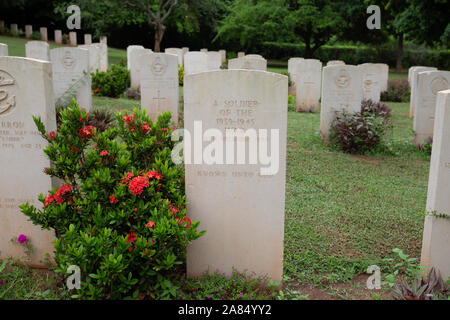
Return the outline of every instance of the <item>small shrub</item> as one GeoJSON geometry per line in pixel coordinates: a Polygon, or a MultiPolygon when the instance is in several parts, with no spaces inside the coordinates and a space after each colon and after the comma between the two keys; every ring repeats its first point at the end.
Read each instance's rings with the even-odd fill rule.
{"type": "Polygon", "coordinates": [[[409,102],[410,98],[410,87],[407,79],[401,78],[403,79],[396,79],[388,81],[388,90],[381,93],[381,101],[400,102],[409,102]]]}
{"type": "Polygon", "coordinates": [[[107,72],[100,72],[98,71],[94,74],[92,74],[92,90],[95,95],[116,98],[123,94],[130,84],[130,77],[129,72],[126,67],[119,65],[112,65],[107,72]]]}
{"type": "Polygon", "coordinates": [[[391,112],[390,108],[381,104],[376,104],[370,101],[363,101],[361,111],[356,113],[348,113],[345,111],[337,112],[336,117],[331,126],[330,133],[330,141],[331,145],[347,153],[358,154],[362,154],[374,149],[380,144],[388,129],[392,127],[390,122],[391,112]]]}
{"type": "Polygon", "coordinates": [[[170,156],[175,143],[171,141],[170,112],[163,113],[155,123],[142,111],[135,109],[133,113],[117,114],[116,119],[118,125],[101,133],[89,124],[89,115],[78,107],[73,99],[71,107],[61,111],[61,124],[57,132],[47,132],[40,118],[33,117],[41,136],[50,144],[43,150],[54,165],[50,168],[45,168],[44,172],[62,182],[62,186],[45,196],[41,194],[42,210],[27,203],[21,206],[22,211],[35,224],[45,229],[52,228],[56,233],[55,250],[56,273],[67,278],[67,270],[72,264],[81,268],[81,287],[74,297],[84,299],[116,299],[140,297],[158,299],[165,297],[167,284],[179,274],[180,268],[185,262],[185,249],[190,242],[203,234],[196,231],[200,224],[186,217],[184,186],[184,168],[173,163],[170,156]]]}
{"type": "Polygon", "coordinates": [[[65,44],[69,44],[70,40],[69,35],[67,34],[63,34],[62,39],[62,43],[65,44]]]}
{"type": "Polygon", "coordinates": [[[179,79],[179,86],[183,86],[184,82],[184,67],[181,65],[180,64],[178,69],[179,79]]]}
{"type": "Polygon", "coordinates": [[[88,125],[90,125],[96,128],[99,132],[103,132],[108,129],[113,121],[113,118],[110,112],[107,111],[102,109],[97,109],[92,112],[89,116],[88,121],[88,125]]]}
{"type": "Polygon", "coordinates": [[[399,300],[450,300],[450,281],[444,282],[439,272],[432,268],[431,268],[427,278],[418,277],[409,283],[408,281],[404,279],[398,283],[395,284],[392,293],[394,299],[399,300]]]}
{"type": "Polygon", "coordinates": [[[32,40],[41,40],[41,36],[40,32],[36,31],[33,31],[30,38],[32,40]]]}
{"type": "Polygon", "coordinates": [[[417,144],[417,147],[419,151],[424,153],[428,155],[431,155],[432,151],[433,138],[431,137],[429,137],[425,142],[421,144],[417,144]]]}

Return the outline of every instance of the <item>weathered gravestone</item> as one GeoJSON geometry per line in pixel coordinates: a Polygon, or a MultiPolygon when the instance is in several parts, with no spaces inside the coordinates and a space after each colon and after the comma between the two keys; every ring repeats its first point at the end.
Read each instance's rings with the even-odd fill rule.
{"type": "Polygon", "coordinates": [[[54,36],[55,44],[60,45],[62,44],[62,31],[60,30],[55,30],[54,32],[54,36]]]}
{"type": "Polygon", "coordinates": [[[350,113],[358,112],[361,110],[362,92],[361,86],[363,78],[361,70],[358,66],[348,65],[332,65],[323,68],[322,83],[321,113],[320,118],[320,128],[322,136],[326,139],[328,139],[331,125],[335,118],[336,112],[345,110],[350,113]]]}
{"type": "Polygon", "coordinates": [[[381,63],[375,63],[374,65],[378,68],[377,70],[379,75],[380,87],[381,92],[384,92],[388,90],[389,70],[389,65],[381,63]]]}
{"type": "Polygon", "coordinates": [[[185,133],[185,155],[187,214],[189,219],[201,221],[200,230],[207,230],[205,235],[192,243],[187,250],[187,273],[189,277],[199,276],[209,270],[213,272],[217,270],[231,276],[233,268],[242,272],[246,270],[261,275],[267,275],[275,281],[282,281],[285,193],[286,140],[288,77],[279,74],[250,70],[220,70],[185,76],[184,99],[184,122],[186,130],[195,140],[190,147],[185,133]],[[212,143],[216,146],[215,155],[221,154],[213,162],[207,155],[212,155],[212,143]],[[260,154],[271,155],[272,163],[280,161],[270,169],[269,161],[260,154]],[[237,140],[237,152],[234,156],[234,144],[224,148],[226,140],[233,143],[237,140]],[[237,129],[241,129],[247,135],[234,138],[237,129]],[[190,165],[186,157],[188,153],[194,155],[190,165]],[[209,134],[213,134],[213,142],[207,143],[209,134]],[[205,133],[203,146],[201,137],[195,135],[205,133]],[[258,161],[256,148],[259,152],[261,161],[258,161]],[[202,150],[205,158],[201,160],[202,150]],[[226,128],[229,134],[226,139],[226,128]]]}
{"type": "Polygon", "coordinates": [[[1,43],[0,44],[0,56],[8,56],[8,45],[1,43]]]}
{"type": "Polygon", "coordinates": [[[186,53],[184,57],[184,69],[185,75],[202,72],[208,71],[207,56],[207,54],[203,52],[193,51],[189,51],[191,52],[186,53]]]}
{"type": "Polygon", "coordinates": [[[100,42],[101,43],[107,45],[107,36],[101,36],[99,40],[100,42]]]}
{"type": "Polygon", "coordinates": [[[52,189],[51,178],[43,172],[43,168],[50,167],[50,162],[46,157],[42,149],[46,146],[46,142],[39,134],[32,118],[33,114],[39,116],[49,131],[56,129],[55,109],[51,73],[52,67],[50,63],[33,59],[14,57],[0,57],[0,168],[0,232],[0,259],[5,259],[11,256],[17,258],[26,258],[24,248],[17,243],[17,237],[21,234],[25,234],[35,249],[27,263],[37,266],[43,266],[46,253],[52,254],[54,234],[49,231],[42,231],[40,227],[33,225],[21,211],[18,206],[28,202],[38,207],[42,207],[42,203],[37,198],[40,193],[46,193],[52,189]]]}
{"type": "Polygon", "coordinates": [[[89,45],[92,44],[92,35],[90,34],[84,34],[84,43],[85,45],[89,45]]]}
{"type": "Polygon", "coordinates": [[[26,57],[45,61],[50,61],[50,50],[49,45],[47,42],[43,41],[30,41],[25,44],[26,53],[26,57]]]}
{"type": "Polygon", "coordinates": [[[33,32],[33,28],[32,25],[25,25],[25,35],[26,39],[29,39],[31,36],[33,32]]]}
{"type": "Polygon", "coordinates": [[[48,34],[47,29],[46,27],[42,27],[40,28],[41,40],[44,41],[48,41],[48,34]]]}
{"type": "Polygon", "coordinates": [[[109,64],[108,61],[108,47],[106,43],[107,42],[102,42],[95,44],[98,45],[100,48],[100,71],[102,72],[106,72],[108,69],[109,64]]]}
{"type": "Polygon", "coordinates": [[[10,27],[10,31],[13,36],[17,36],[18,34],[18,25],[16,24],[11,24],[10,27]]]}
{"type": "Polygon", "coordinates": [[[183,50],[179,48],[166,48],[165,51],[166,54],[169,54],[176,55],[178,59],[178,65],[182,66],[183,64],[183,50]]]}
{"type": "Polygon", "coordinates": [[[340,60],[330,60],[332,61],[328,61],[326,66],[337,65],[345,65],[345,62],[340,60]]]}
{"type": "Polygon", "coordinates": [[[426,216],[425,221],[422,246],[421,263],[427,270],[435,266],[440,272],[445,282],[450,276],[450,169],[450,104],[450,90],[438,92],[436,107],[436,119],[434,125],[434,131],[433,146],[431,158],[426,209],[430,213],[447,216],[447,218],[439,218],[431,214],[426,216]]]}
{"type": "Polygon", "coordinates": [[[140,72],[141,100],[141,108],[146,110],[147,114],[154,120],[162,113],[166,111],[170,111],[172,115],[172,119],[175,124],[178,124],[179,87],[178,74],[178,58],[176,55],[161,53],[147,53],[140,56],[139,64],[141,68],[140,72]]]}
{"type": "Polygon", "coordinates": [[[76,47],[77,45],[77,33],[75,32],[70,32],[69,35],[69,41],[70,45],[76,47]]]}
{"type": "Polygon", "coordinates": [[[358,65],[361,70],[363,77],[362,84],[361,84],[363,92],[363,99],[367,100],[371,100],[377,103],[380,101],[381,89],[381,83],[380,85],[382,75],[381,74],[381,69],[377,66],[371,63],[366,63],[358,65]]]}
{"type": "Polygon", "coordinates": [[[219,70],[221,68],[222,62],[222,57],[220,53],[221,52],[213,51],[208,51],[207,53],[206,51],[207,57],[207,67],[209,71],[215,70],[219,70]]]}
{"type": "Polygon", "coordinates": [[[228,69],[240,69],[255,70],[266,71],[267,69],[267,61],[263,58],[247,55],[241,58],[230,59],[228,62],[228,69]]]}
{"type": "Polygon", "coordinates": [[[411,86],[410,101],[410,111],[409,116],[411,119],[414,115],[415,101],[416,97],[416,93],[417,77],[418,73],[426,71],[433,71],[437,70],[437,68],[431,67],[426,67],[418,66],[413,68],[411,71],[410,88],[411,86]]]}
{"type": "Polygon", "coordinates": [[[133,48],[130,52],[129,56],[130,70],[130,79],[131,83],[130,87],[133,89],[140,89],[140,77],[141,68],[139,64],[140,58],[143,54],[150,53],[152,53],[152,50],[143,48],[133,48]]]}
{"type": "Polygon", "coordinates": [[[238,52],[237,55],[238,58],[244,57],[245,56],[245,52],[238,52]]]}
{"type": "Polygon", "coordinates": [[[184,56],[188,51],[189,53],[189,47],[184,47],[182,48],[183,54],[183,58],[184,60],[184,56]]]}
{"type": "Polygon", "coordinates": [[[99,44],[92,44],[88,45],[79,45],[78,48],[84,49],[88,50],[89,54],[89,72],[94,73],[98,70],[100,70],[101,49],[99,44]]]}
{"type": "Polygon", "coordinates": [[[296,81],[298,69],[298,65],[303,61],[304,61],[304,58],[296,57],[292,58],[291,57],[288,61],[288,72],[290,76],[291,82],[293,83],[292,86],[293,87],[292,92],[289,93],[295,95],[296,95],[296,81]]]}
{"type": "Polygon", "coordinates": [[[219,52],[221,55],[221,60],[222,64],[226,62],[226,50],[219,50],[219,52]]]}
{"type": "Polygon", "coordinates": [[[53,83],[56,101],[56,105],[68,103],[73,98],[75,97],[80,107],[90,111],[92,104],[91,77],[89,71],[89,50],[78,48],[64,47],[50,50],[50,56],[53,67],[53,83]]]}
{"type": "Polygon", "coordinates": [[[319,60],[313,59],[307,59],[297,64],[296,81],[296,107],[297,111],[318,111],[320,108],[321,86],[322,68],[322,64],[319,60]]]}
{"type": "Polygon", "coordinates": [[[131,45],[127,47],[127,67],[131,72],[131,54],[133,50],[138,49],[146,49],[143,46],[139,45],[131,45]]]}
{"type": "Polygon", "coordinates": [[[437,93],[444,90],[450,89],[450,71],[426,71],[418,73],[415,89],[416,98],[415,99],[414,117],[413,128],[415,132],[415,144],[421,144],[428,139],[427,138],[433,137],[433,132],[435,117],[435,112],[437,93]]]}
{"type": "Polygon", "coordinates": [[[203,48],[199,51],[201,52],[205,52],[204,53],[208,52],[208,49],[207,48],[203,48]]]}

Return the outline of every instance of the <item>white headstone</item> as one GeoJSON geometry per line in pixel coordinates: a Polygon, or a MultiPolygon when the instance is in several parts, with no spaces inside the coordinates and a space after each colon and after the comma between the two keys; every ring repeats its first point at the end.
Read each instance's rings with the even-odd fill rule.
{"type": "Polygon", "coordinates": [[[433,71],[437,70],[437,68],[431,67],[426,67],[418,66],[413,68],[411,71],[410,88],[411,86],[410,101],[410,112],[409,116],[411,119],[414,115],[415,101],[416,97],[416,93],[417,77],[418,73],[426,71],[433,71]]]}
{"type": "Polygon", "coordinates": [[[101,36],[100,39],[100,43],[106,44],[107,46],[107,37],[105,36],[101,36]]]}
{"type": "Polygon", "coordinates": [[[60,30],[55,30],[54,33],[55,44],[60,45],[62,44],[62,31],[60,30]]]}
{"type": "Polygon", "coordinates": [[[240,58],[245,56],[245,52],[238,52],[237,57],[240,58]]]}
{"type": "Polygon", "coordinates": [[[38,132],[32,117],[38,114],[49,132],[56,129],[56,122],[51,73],[51,63],[32,59],[17,57],[0,57],[0,85],[2,92],[2,97],[0,104],[0,176],[0,259],[5,259],[12,256],[21,259],[26,258],[24,248],[17,243],[17,237],[21,234],[26,235],[35,250],[27,263],[37,266],[45,266],[44,261],[47,253],[52,256],[54,235],[53,231],[43,231],[39,226],[33,225],[21,211],[18,206],[27,202],[37,207],[42,207],[42,203],[37,200],[40,193],[46,194],[52,187],[51,178],[42,171],[52,165],[42,150],[48,145],[38,132]]]}
{"type": "Polygon", "coordinates": [[[252,57],[248,55],[241,58],[230,59],[228,62],[228,69],[240,69],[255,70],[266,71],[267,69],[267,61],[263,58],[256,57],[252,57]]]}
{"type": "Polygon", "coordinates": [[[329,61],[328,61],[326,66],[337,65],[345,65],[345,62],[340,60],[331,60],[329,61]]]}
{"type": "Polygon", "coordinates": [[[8,56],[8,45],[1,43],[0,44],[0,56],[8,56]]]}
{"type": "Polygon", "coordinates": [[[183,58],[184,56],[188,51],[189,53],[189,47],[184,47],[182,48],[183,54],[183,58]]]}
{"type": "MultiPolygon", "coordinates": [[[[224,138],[212,138],[219,144],[215,154],[220,150],[224,154],[223,159],[219,156],[213,164],[205,164],[206,159],[185,164],[186,182],[187,216],[193,221],[197,220],[201,222],[200,230],[207,230],[206,234],[192,243],[187,249],[187,276],[192,277],[199,276],[209,270],[222,272],[230,276],[234,268],[241,272],[245,270],[260,276],[266,275],[276,281],[281,281],[283,272],[283,249],[284,227],[287,108],[288,78],[280,74],[250,70],[218,70],[186,76],[184,84],[184,127],[194,137],[194,130],[202,130],[201,134],[210,129],[226,137],[226,129],[243,129],[248,135],[246,139],[239,138],[238,151],[242,145],[246,151],[247,140],[261,152],[270,146],[273,160],[279,160],[279,164],[270,175],[265,171],[270,165],[263,165],[261,161],[249,161],[248,152],[245,151],[234,156],[234,152],[226,152],[224,138]],[[236,164],[240,155],[246,158],[245,164],[236,164]]],[[[206,154],[212,142],[202,143],[201,138],[192,144],[193,148],[200,151],[195,153],[185,144],[185,156],[188,148],[196,158],[204,149],[206,154]]]]}
{"type": "Polygon", "coordinates": [[[177,48],[166,48],[165,51],[165,53],[175,55],[178,57],[178,65],[182,66],[183,64],[183,49],[177,48]]]}
{"type": "Polygon", "coordinates": [[[203,48],[199,51],[202,52],[208,52],[208,49],[207,48],[203,48]]]}
{"type": "Polygon", "coordinates": [[[84,34],[84,43],[85,45],[89,45],[92,44],[92,35],[90,34],[84,34]]]}
{"type": "Polygon", "coordinates": [[[292,81],[294,86],[295,86],[296,78],[297,78],[298,66],[303,60],[304,62],[304,58],[296,57],[292,58],[291,57],[288,61],[288,72],[290,76],[291,81],[292,81]]]}
{"type": "Polygon", "coordinates": [[[108,47],[106,43],[107,42],[100,42],[98,44],[100,48],[100,71],[102,72],[106,72],[108,69],[109,64],[108,59],[108,47]]]}
{"type": "Polygon", "coordinates": [[[306,59],[297,65],[296,93],[296,107],[298,111],[318,111],[320,108],[321,86],[322,68],[322,64],[319,60],[313,59],[306,59]]]}
{"type": "Polygon", "coordinates": [[[79,45],[78,48],[80,48],[85,49],[89,51],[89,72],[94,73],[96,73],[97,70],[100,71],[100,67],[101,51],[100,44],[92,44],[88,45],[79,45]]]}
{"type": "Polygon", "coordinates": [[[140,80],[141,76],[140,74],[141,68],[139,64],[140,59],[139,61],[141,55],[148,53],[152,53],[152,50],[143,48],[133,48],[130,52],[129,56],[130,70],[130,79],[131,83],[130,87],[133,89],[139,89],[140,87],[140,80]]]}
{"type": "Polygon", "coordinates": [[[178,56],[170,54],[160,53],[146,53],[140,56],[139,64],[141,67],[140,73],[141,95],[141,108],[146,110],[147,113],[155,122],[160,114],[166,111],[170,111],[172,115],[172,119],[175,124],[178,124],[179,92],[178,69],[178,56]]]}
{"type": "Polygon", "coordinates": [[[18,25],[16,24],[11,24],[10,27],[11,34],[14,36],[17,36],[18,34],[18,25]]]}
{"type": "Polygon", "coordinates": [[[226,62],[226,50],[219,50],[219,52],[221,55],[221,60],[222,64],[226,62]]]}
{"type": "Polygon", "coordinates": [[[47,42],[43,41],[30,41],[25,44],[26,53],[26,57],[45,61],[50,61],[50,50],[49,45],[47,42]]]}
{"type": "Polygon", "coordinates": [[[48,34],[47,29],[46,27],[42,27],[40,28],[41,40],[44,41],[48,41],[48,34]]]}
{"type": "Polygon", "coordinates": [[[220,52],[214,51],[208,51],[207,53],[206,51],[207,57],[207,66],[209,71],[215,70],[219,70],[221,68],[222,62],[222,54],[221,56],[220,52]]]}
{"type": "Polygon", "coordinates": [[[80,107],[90,111],[92,104],[91,77],[89,71],[89,51],[85,49],[68,47],[63,47],[50,50],[50,55],[53,68],[53,80],[55,95],[58,104],[62,99],[63,103],[67,98],[75,97],[80,107]]]}
{"type": "Polygon", "coordinates": [[[146,49],[142,46],[138,45],[131,45],[127,47],[127,66],[128,70],[131,70],[131,60],[130,56],[132,51],[136,49],[146,49]]]}
{"type": "Polygon", "coordinates": [[[32,25],[25,25],[25,35],[26,39],[29,39],[31,36],[33,32],[33,28],[32,25]]]}
{"type": "Polygon", "coordinates": [[[361,108],[361,102],[363,99],[361,86],[363,79],[361,70],[358,66],[348,65],[332,65],[323,68],[322,81],[322,90],[321,107],[320,126],[321,134],[327,140],[329,136],[329,130],[333,121],[334,121],[336,112],[345,110],[350,113],[360,112],[361,108]]]}
{"type": "Polygon", "coordinates": [[[69,42],[71,46],[77,46],[77,33],[75,32],[70,32],[69,35],[69,42]]]}
{"type": "MultiPolygon", "coordinates": [[[[440,215],[446,215],[450,218],[450,153],[450,125],[450,90],[439,92],[436,101],[436,119],[434,125],[434,130],[433,145],[430,166],[427,201],[426,208],[429,213],[434,213],[440,215]]],[[[434,266],[440,273],[445,282],[450,276],[450,219],[446,218],[438,218],[432,215],[428,215],[425,219],[425,223],[423,235],[421,263],[427,270],[434,266]]]]}
{"type": "Polygon", "coordinates": [[[363,92],[363,99],[367,100],[371,100],[377,103],[380,101],[381,89],[381,84],[380,84],[382,76],[382,71],[380,67],[374,64],[370,63],[366,63],[357,66],[360,68],[363,75],[363,80],[361,85],[363,92]]]}
{"type": "Polygon", "coordinates": [[[380,88],[381,92],[384,92],[388,90],[389,70],[389,65],[381,63],[376,63],[373,65],[377,66],[379,75],[380,75],[379,79],[380,83],[380,88]]]}
{"type": "Polygon", "coordinates": [[[424,142],[428,138],[433,136],[433,132],[435,117],[435,111],[437,95],[438,92],[450,89],[450,71],[427,71],[418,73],[415,91],[416,89],[416,96],[414,112],[414,119],[413,128],[415,132],[415,143],[420,144],[424,142]]]}
{"type": "Polygon", "coordinates": [[[189,51],[191,52],[186,53],[184,59],[184,71],[185,75],[202,72],[208,71],[207,58],[207,54],[203,52],[193,51],[189,51]]]}

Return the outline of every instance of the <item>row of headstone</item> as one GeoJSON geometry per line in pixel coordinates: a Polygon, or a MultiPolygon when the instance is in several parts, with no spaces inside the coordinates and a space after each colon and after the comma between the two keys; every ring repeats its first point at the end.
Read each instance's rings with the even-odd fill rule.
{"type": "MultiPolygon", "coordinates": [[[[215,128],[225,136],[225,129],[269,130],[270,134],[254,141],[266,141],[275,157],[276,167],[269,176],[261,173],[267,168],[267,161],[242,165],[214,164],[186,164],[186,192],[188,203],[188,216],[193,220],[201,220],[203,229],[209,230],[206,235],[189,246],[187,254],[188,276],[196,276],[213,269],[231,275],[234,269],[241,271],[247,270],[261,276],[267,276],[276,281],[282,281],[286,152],[287,107],[286,97],[288,88],[288,77],[279,74],[250,70],[217,70],[212,72],[196,73],[185,77],[185,128],[192,133],[200,120],[204,130],[215,128]],[[221,191],[215,191],[217,185],[221,186],[221,191]]],[[[2,138],[0,164],[0,206],[2,214],[0,228],[0,258],[23,256],[23,248],[9,241],[20,233],[27,234],[36,249],[31,256],[30,265],[43,265],[47,253],[52,254],[54,233],[35,226],[20,212],[19,205],[27,201],[39,207],[36,195],[52,189],[52,179],[41,170],[51,165],[42,150],[46,145],[38,133],[31,116],[38,113],[48,130],[56,130],[54,94],[63,91],[62,87],[53,87],[60,83],[66,83],[68,78],[76,78],[89,69],[89,52],[84,48],[58,48],[50,51],[51,63],[34,59],[15,57],[0,57],[0,84],[4,97],[0,102],[0,134],[2,138]]],[[[169,54],[146,52],[140,56],[143,105],[157,111],[159,106],[178,105],[178,56],[169,54]]]]}
{"type": "Polygon", "coordinates": [[[232,70],[233,69],[241,69],[254,70],[267,71],[267,60],[262,57],[261,55],[253,54],[249,54],[251,55],[247,55],[233,59],[228,60],[228,69],[232,70]]]}
{"type": "MultiPolygon", "coordinates": [[[[440,273],[444,281],[450,277],[450,170],[450,125],[450,90],[445,90],[437,93],[435,100],[435,115],[433,141],[432,155],[431,156],[426,209],[429,214],[425,217],[421,257],[421,264],[425,267],[427,272],[431,267],[436,268],[440,273]],[[437,217],[442,214],[448,218],[437,217]]],[[[432,76],[433,71],[428,71],[424,76],[425,81],[429,81],[432,76]]],[[[422,90],[419,86],[418,90],[422,90]]]]}
{"type": "Polygon", "coordinates": [[[450,71],[442,71],[432,67],[425,67],[417,66],[410,68],[408,78],[411,85],[410,110],[410,117],[414,116],[413,124],[413,128],[415,132],[415,143],[420,144],[424,143],[426,140],[433,137],[434,124],[435,120],[437,93],[449,89],[450,89],[450,71]]]}
{"type": "Polygon", "coordinates": [[[88,44],[77,46],[80,48],[89,50],[89,58],[90,72],[95,73],[96,71],[105,72],[108,70],[108,48],[106,44],[102,43],[91,43],[93,44],[88,44]]]}

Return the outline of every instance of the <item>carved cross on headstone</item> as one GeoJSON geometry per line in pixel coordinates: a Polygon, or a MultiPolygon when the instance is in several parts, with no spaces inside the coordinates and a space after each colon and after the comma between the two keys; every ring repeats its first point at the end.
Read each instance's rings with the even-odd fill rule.
{"type": "Polygon", "coordinates": [[[161,104],[161,100],[166,100],[166,98],[160,96],[160,90],[158,90],[158,92],[157,97],[154,97],[153,100],[157,100],[158,102],[158,109],[162,108],[161,107],[160,102],[161,104]]]}

